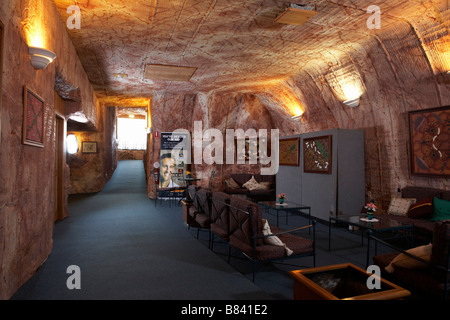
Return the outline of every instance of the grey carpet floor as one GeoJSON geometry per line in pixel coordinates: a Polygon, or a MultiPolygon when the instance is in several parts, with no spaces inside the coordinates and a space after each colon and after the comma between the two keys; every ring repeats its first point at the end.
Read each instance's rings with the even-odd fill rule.
{"type": "MultiPolygon", "coordinates": [[[[197,240],[197,229],[187,228],[182,219],[182,206],[165,203],[155,205],[154,200],[148,198],[142,161],[120,161],[113,176],[101,192],[94,194],[71,196],[69,200],[69,217],[55,224],[53,249],[49,257],[37,271],[34,276],[17,291],[11,300],[233,300],[292,300],[293,282],[287,271],[313,266],[311,257],[289,260],[288,265],[276,264],[258,265],[255,282],[252,282],[252,264],[234,251],[230,264],[227,263],[228,246],[220,241],[215,244],[213,253],[208,247],[208,232],[202,230],[197,240]],[[80,267],[81,289],[68,289],[66,282],[71,275],[66,271],[71,264],[80,267]]],[[[367,246],[361,246],[360,234],[337,228],[332,229],[332,251],[328,250],[328,226],[318,223],[316,229],[317,266],[349,262],[364,268],[366,263],[367,246]]],[[[283,225],[285,219],[280,219],[280,228],[287,229],[307,224],[308,220],[300,216],[291,216],[288,225],[283,225]]],[[[276,218],[272,215],[264,215],[273,224],[276,218]]]]}
{"type": "Polygon", "coordinates": [[[167,300],[190,299],[214,300],[225,299],[273,299],[270,295],[210,250],[204,244],[191,234],[181,219],[181,206],[155,205],[147,196],[143,165],[141,161],[119,161],[118,168],[103,190],[96,194],[72,196],[69,203],[70,217],[55,224],[53,250],[48,258],[32,278],[18,290],[12,299],[106,299],[162,299],[167,300]],[[67,268],[73,264],[80,268],[81,289],[68,289],[66,282],[71,274],[67,274],[67,268]]]}

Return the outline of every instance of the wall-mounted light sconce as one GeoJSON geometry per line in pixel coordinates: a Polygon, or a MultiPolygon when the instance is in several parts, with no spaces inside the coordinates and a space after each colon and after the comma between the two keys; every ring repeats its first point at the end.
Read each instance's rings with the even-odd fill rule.
{"type": "Polygon", "coordinates": [[[291,116],[292,120],[298,121],[301,121],[303,117],[303,114],[298,114],[300,115],[292,116],[292,118],[291,116]]]}
{"type": "Polygon", "coordinates": [[[361,97],[359,97],[352,99],[343,101],[344,104],[350,107],[355,108],[353,107],[357,107],[359,106],[360,98],[361,97]]]}
{"type": "Polygon", "coordinates": [[[31,59],[31,63],[34,68],[38,70],[41,70],[46,68],[49,64],[53,62],[54,59],[56,59],[56,54],[46,49],[34,47],[29,47],[29,52],[31,59]]]}
{"type": "Polygon", "coordinates": [[[78,141],[77,137],[73,134],[69,134],[67,137],[66,144],[67,142],[67,151],[69,154],[73,154],[77,153],[79,148],[78,145],[78,141]]]}

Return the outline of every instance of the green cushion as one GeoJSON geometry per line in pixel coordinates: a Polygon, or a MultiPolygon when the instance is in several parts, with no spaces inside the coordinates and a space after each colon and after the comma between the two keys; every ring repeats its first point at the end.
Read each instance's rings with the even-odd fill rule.
{"type": "Polygon", "coordinates": [[[433,221],[438,221],[448,219],[450,219],[450,201],[444,200],[434,197],[433,200],[433,208],[434,206],[433,214],[430,220],[433,221]]]}

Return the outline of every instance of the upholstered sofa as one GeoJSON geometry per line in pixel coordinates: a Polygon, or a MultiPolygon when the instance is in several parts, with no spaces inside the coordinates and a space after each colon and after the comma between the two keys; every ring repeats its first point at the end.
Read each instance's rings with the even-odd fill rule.
{"type": "Polygon", "coordinates": [[[412,186],[408,186],[401,189],[401,197],[400,201],[405,205],[404,210],[395,207],[394,202],[400,199],[392,199],[391,203],[386,213],[389,214],[390,218],[406,223],[414,225],[414,231],[416,238],[423,239],[426,241],[431,241],[435,225],[438,220],[434,215],[435,213],[434,207],[435,201],[443,200],[446,201],[450,201],[450,190],[444,190],[432,188],[412,186]],[[406,201],[410,199],[409,203],[406,201]]]}
{"type": "Polygon", "coordinates": [[[380,239],[373,236],[369,236],[369,248],[372,239],[387,246],[393,249],[392,252],[373,256],[373,263],[380,267],[382,277],[399,285],[411,291],[416,298],[423,299],[448,299],[449,278],[450,272],[449,268],[450,250],[450,220],[442,220],[433,224],[433,235],[431,243],[413,248],[406,251],[396,248],[380,239]]]}
{"type": "Polygon", "coordinates": [[[229,179],[225,180],[224,185],[224,192],[231,195],[238,195],[253,201],[272,201],[276,199],[276,182],[275,175],[265,175],[246,173],[234,173],[236,174],[231,174],[229,179]],[[249,182],[253,177],[259,185],[254,184],[249,182]]]}

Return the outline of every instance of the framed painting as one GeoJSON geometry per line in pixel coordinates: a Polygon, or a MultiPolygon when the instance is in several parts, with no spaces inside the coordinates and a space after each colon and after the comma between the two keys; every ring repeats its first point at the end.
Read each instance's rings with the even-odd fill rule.
{"type": "Polygon", "coordinates": [[[450,177],[450,106],[436,108],[414,111],[409,112],[410,144],[411,168],[411,173],[415,175],[428,175],[435,176],[450,177]]]}
{"type": "Polygon", "coordinates": [[[85,141],[83,142],[82,143],[82,153],[97,153],[97,142],[85,141]]]}
{"type": "MultiPolygon", "coordinates": [[[[255,164],[259,161],[267,160],[268,156],[271,152],[270,148],[270,144],[268,139],[262,138],[251,138],[247,137],[249,138],[243,139],[234,138],[235,154],[235,163],[242,164],[244,163],[255,164]]],[[[229,151],[225,145],[224,155],[226,155],[229,151]]]]}
{"type": "Polygon", "coordinates": [[[279,165],[290,166],[299,166],[299,162],[300,146],[299,138],[290,138],[286,139],[279,139],[279,165]]]}
{"type": "Polygon", "coordinates": [[[332,135],[322,136],[303,139],[303,149],[304,155],[303,159],[304,173],[312,173],[331,174],[332,170],[332,138],[332,135]]]}
{"type": "Polygon", "coordinates": [[[39,147],[44,147],[44,122],[45,104],[43,99],[38,95],[32,91],[28,87],[24,87],[24,103],[23,122],[23,126],[22,143],[28,145],[39,147]]]}

